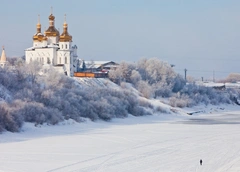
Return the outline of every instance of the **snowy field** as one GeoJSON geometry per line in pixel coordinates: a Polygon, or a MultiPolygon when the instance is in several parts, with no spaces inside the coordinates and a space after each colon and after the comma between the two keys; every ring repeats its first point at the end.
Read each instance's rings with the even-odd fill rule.
{"type": "Polygon", "coordinates": [[[115,119],[110,122],[99,121],[94,123],[89,121],[79,124],[72,121],[65,122],[56,126],[42,126],[35,127],[31,124],[27,124],[22,128],[25,130],[20,133],[4,133],[0,135],[0,172],[197,172],[240,172],[240,110],[236,111],[217,110],[213,112],[215,113],[187,116],[175,115],[160,115],[140,117],[131,117],[124,119],[115,119]],[[199,159],[203,159],[203,166],[199,165],[199,159]]]}

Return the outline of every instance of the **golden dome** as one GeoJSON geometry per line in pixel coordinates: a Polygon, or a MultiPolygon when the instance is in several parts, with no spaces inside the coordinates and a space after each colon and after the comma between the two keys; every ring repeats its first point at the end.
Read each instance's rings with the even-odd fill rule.
{"type": "Polygon", "coordinates": [[[55,28],[54,24],[54,20],[55,18],[52,13],[51,13],[49,17],[49,28],[45,31],[45,35],[48,37],[59,37],[59,35],[60,35],[58,30],[55,28]]]}
{"type": "Polygon", "coordinates": [[[44,35],[40,33],[38,33],[33,36],[33,40],[38,42],[42,42],[44,35]]]}
{"type": "Polygon", "coordinates": [[[70,34],[66,33],[62,33],[60,36],[59,42],[72,42],[72,36],[70,34]]]}
{"type": "Polygon", "coordinates": [[[36,26],[37,28],[37,33],[33,36],[33,40],[36,41],[40,41],[41,42],[43,37],[45,36],[41,33],[40,15],[38,15],[38,22],[36,26]]]}
{"type": "Polygon", "coordinates": [[[54,20],[55,18],[56,17],[52,15],[54,14],[50,14],[49,19],[50,20],[54,20]]]}
{"type": "Polygon", "coordinates": [[[42,39],[43,41],[47,41],[48,39],[45,35],[42,39]]]}
{"type": "Polygon", "coordinates": [[[45,31],[45,35],[47,36],[51,36],[56,37],[60,35],[58,30],[53,26],[49,26],[49,28],[45,31]]]}
{"type": "Polygon", "coordinates": [[[66,22],[66,14],[65,16],[65,20],[63,26],[63,32],[60,36],[60,37],[59,41],[62,42],[72,42],[72,36],[69,34],[67,28],[68,30],[68,24],[66,22]]]}

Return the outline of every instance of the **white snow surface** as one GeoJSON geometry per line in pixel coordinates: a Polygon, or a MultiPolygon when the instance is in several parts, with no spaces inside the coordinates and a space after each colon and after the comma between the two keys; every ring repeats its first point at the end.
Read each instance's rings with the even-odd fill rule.
{"type": "Polygon", "coordinates": [[[220,87],[225,86],[227,88],[232,88],[239,89],[240,87],[240,83],[239,82],[235,83],[221,83],[211,82],[207,82],[197,81],[196,84],[199,85],[207,87],[220,87]]]}
{"type": "Polygon", "coordinates": [[[104,88],[119,89],[119,86],[116,84],[110,81],[109,79],[105,78],[94,78],[78,77],[73,77],[73,78],[80,87],[87,87],[100,88],[104,88]]]}
{"type": "Polygon", "coordinates": [[[157,114],[150,116],[136,117],[130,116],[124,119],[114,119],[109,122],[100,121],[94,122],[87,120],[82,123],[77,123],[71,120],[65,121],[55,126],[40,125],[36,127],[32,124],[26,123],[20,133],[15,133],[5,132],[0,135],[0,172],[196,172],[240,172],[240,110],[239,106],[229,106],[200,106],[189,109],[175,109],[178,113],[162,114],[157,114]],[[186,112],[202,112],[191,115],[186,115],[186,112]],[[201,158],[203,161],[203,165],[198,164],[201,158]]]}

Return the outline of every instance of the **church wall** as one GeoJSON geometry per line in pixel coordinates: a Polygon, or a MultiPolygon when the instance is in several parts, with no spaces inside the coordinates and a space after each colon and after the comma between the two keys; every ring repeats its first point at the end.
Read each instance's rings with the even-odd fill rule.
{"type": "Polygon", "coordinates": [[[34,50],[26,51],[25,53],[26,59],[26,63],[30,63],[32,61],[37,61],[42,64],[53,64],[54,60],[52,59],[56,56],[54,52],[56,50],[53,48],[37,48],[34,50]]]}
{"type": "Polygon", "coordinates": [[[72,49],[71,44],[71,42],[59,42],[59,46],[60,50],[71,50],[72,49]]]}
{"type": "Polygon", "coordinates": [[[60,48],[57,52],[57,57],[58,65],[64,65],[65,67],[65,71],[67,71],[67,74],[71,76],[74,74],[72,73],[71,75],[71,64],[72,66],[70,55],[70,53],[71,55],[70,50],[60,50],[60,48]]]}
{"type": "Polygon", "coordinates": [[[58,38],[56,37],[48,37],[48,44],[57,44],[58,40],[58,38]]]}
{"type": "Polygon", "coordinates": [[[42,43],[42,47],[46,47],[47,45],[47,40],[44,40],[42,43]]]}
{"type": "Polygon", "coordinates": [[[56,61],[57,65],[63,65],[64,63],[64,51],[58,50],[57,53],[57,57],[56,61]]]}
{"type": "Polygon", "coordinates": [[[25,56],[26,60],[25,58],[27,64],[31,63],[30,62],[30,59],[34,58],[33,57],[33,55],[34,51],[25,51],[25,56]]]}
{"type": "Polygon", "coordinates": [[[41,42],[34,41],[33,43],[33,47],[40,47],[41,46],[41,42]]]}

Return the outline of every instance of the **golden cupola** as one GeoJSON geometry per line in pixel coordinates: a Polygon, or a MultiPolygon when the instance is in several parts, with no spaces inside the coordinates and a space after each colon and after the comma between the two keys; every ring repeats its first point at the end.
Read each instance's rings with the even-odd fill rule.
{"type": "Polygon", "coordinates": [[[36,41],[37,41],[41,42],[44,36],[41,32],[40,16],[39,14],[38,16],[38,22],[36,26],[37,30],[37,33],[33,36],[33,40],[36,41]]]}
{"type": "Polygon", "coordinates": [[[66,13],[65,15],[65,20],[63,26],[63,32],[60,36],[60,37],[59,41],[62,42],[72,42],[72,37],[68,32],[68,24],[66,22],[66,13]]]}
{"type": "Polygon", "coordinates": [[[49,27],[45,32],[45,36],[50,37],[59,37],[59,31],[55,28],[54,24],[55,16],[51,13],[49,17],[49,27]]]}

